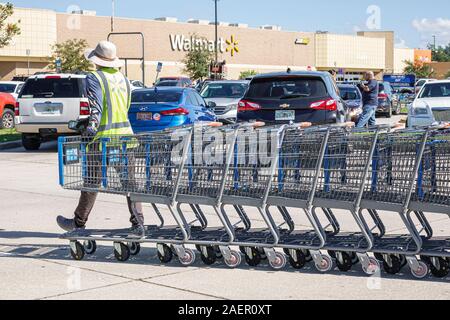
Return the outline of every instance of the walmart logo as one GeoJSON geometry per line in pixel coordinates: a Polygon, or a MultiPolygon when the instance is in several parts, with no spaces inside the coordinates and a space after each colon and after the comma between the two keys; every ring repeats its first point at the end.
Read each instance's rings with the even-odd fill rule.
{"type": "Polygon", "coordinates": [[[236,38],[235,40],[234,34],[233,36],[232,34],[230,40],[226,40],[227,48],[226,47],[226,52],[230,52],[232,57],[237,53],[239,53],[239,49],[238,44],[239,46],[239,40],[238,42],[236,38]]]}

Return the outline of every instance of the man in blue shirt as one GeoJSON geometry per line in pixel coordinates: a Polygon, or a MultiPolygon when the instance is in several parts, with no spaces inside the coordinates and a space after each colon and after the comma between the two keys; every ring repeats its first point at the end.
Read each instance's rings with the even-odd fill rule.
{"type": "Polygon", "coordinates": [[[379,88],[378,81],[375,80],[374,72],[364,72],[364,79],[367,83],[360,83],[359,87],[362,93],[363,103],[363,111],[357,124],[357,128],[362,128],[368,125],[371,126],[376,126],[376,112],[378,105],[378,100],[379,88]]]}

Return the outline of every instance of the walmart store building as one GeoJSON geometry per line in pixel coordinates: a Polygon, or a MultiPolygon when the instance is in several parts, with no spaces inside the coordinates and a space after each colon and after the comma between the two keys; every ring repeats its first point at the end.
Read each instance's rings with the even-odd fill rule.
{"type": "MultiPolygon", "coordinates": [[[[384,73],[402,73],[404,60],[414,60],[414,49],[394,49],[394,32],[362,32],[355,35],[341,35],[326,33],[315,33],[284,31],[275,26],[264,26],[257,28],[251,28],[244,24],[219,23],[219,58],[226,61],[228,79],[237,79],[241,71],[254,70],[260,73],[286,70],[288,66],[293,70],[328,70],[334,68],[342,73],[341,78],[349,79],[358,79],[363,71],[372,69],[379,78],[384,73]]],[[[0,78],[6,81],[17,75],[25,75],[46,69],[51,55],[51,47],[56,43],[75,38],[86,39],[93,48],[99,40],[106,39],[111,30],[111,17],[99,17],[93,11],[79,11],[75,13],[63,13],[47,10],[16,8],[12,20],[20,20],[22,33],[7,47],[0,49],[0,78]]],[[[145,61],[144,65],[146,84],[151,86],[156,76],[156,67],[159,61],[164,64],[161,76],[182,75],[183,66],[182,61],[186,54],[201,36],[209,40],[203,45],[214,51],[214,25],[207,21],[195,20],[180,22],[173,18],[160,18],[153,20],[145,20],[125,18],[116,18],[114,24],[114,32],[142,32],[145,40],[145,61]]],[[[127,62],[127,72],[130,79],[142,79],[142,63],[132,59],[142,57],[141,41],[138,36],[125,35],[111,37],[118,47],[121,58],[130,58],[127,62]]]]}

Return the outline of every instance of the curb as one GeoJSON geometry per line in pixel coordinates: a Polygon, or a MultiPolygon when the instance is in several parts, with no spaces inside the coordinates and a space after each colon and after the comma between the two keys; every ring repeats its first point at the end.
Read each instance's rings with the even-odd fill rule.
{"type": "Polygon", "coordinates": [[[13,141],[4,143],[0,143],[0,150],[6,150],[11,149],[18,148],[22,146],[22,142],[19,140],[17,141],[13,141]]]}

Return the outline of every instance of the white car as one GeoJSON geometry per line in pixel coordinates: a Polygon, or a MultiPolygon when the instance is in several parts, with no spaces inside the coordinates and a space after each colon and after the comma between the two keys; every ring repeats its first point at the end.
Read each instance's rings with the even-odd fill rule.
{"type": "Polygon", "coordinates": [[[0,92],[8,93],[11,94],[16,100],[18,97],[18,95],[24,84],[24,82],[14,81],[0,81],[0,92]]]}
{"type": "Polygon", "coordinates": [[[430,82],[424,85],[416,98],[409,108],[408,119],[408,127],[428,126],[443,122],[450,122],[450,80],[443,80],[441,81],[436,81],[430,82]]]}
{"type": "Polygon", "coordinates": [[[418,79],[415,85],[415,92],[416,94],[420,92],[420,91],[424,85],[430,82],[433,82],[437,80],[435,79],[429,79],[421,78],[423,79],[418,79]]]}
{"type": "Polygon", "coordinates": [[[85,83],[86,76],[74,74],[43,74],[32,76],[28,79],[18,97],[15,112],[15,116],[16,130],[22,134],[22,144],[26,150],[38,150],[43,141],[55,139],[61,135],[76,133],[68,128],[69,121],[87,117],[89,116],[90,112],[88,99],[86,94],[85,83]]]}
{"type": "Polygon", "coordinates": [[[133,91],[138,89],[142,89],[146,87],[145,86],[142,81],[136,80],[130,80],[131,90],[133,91]]]}

